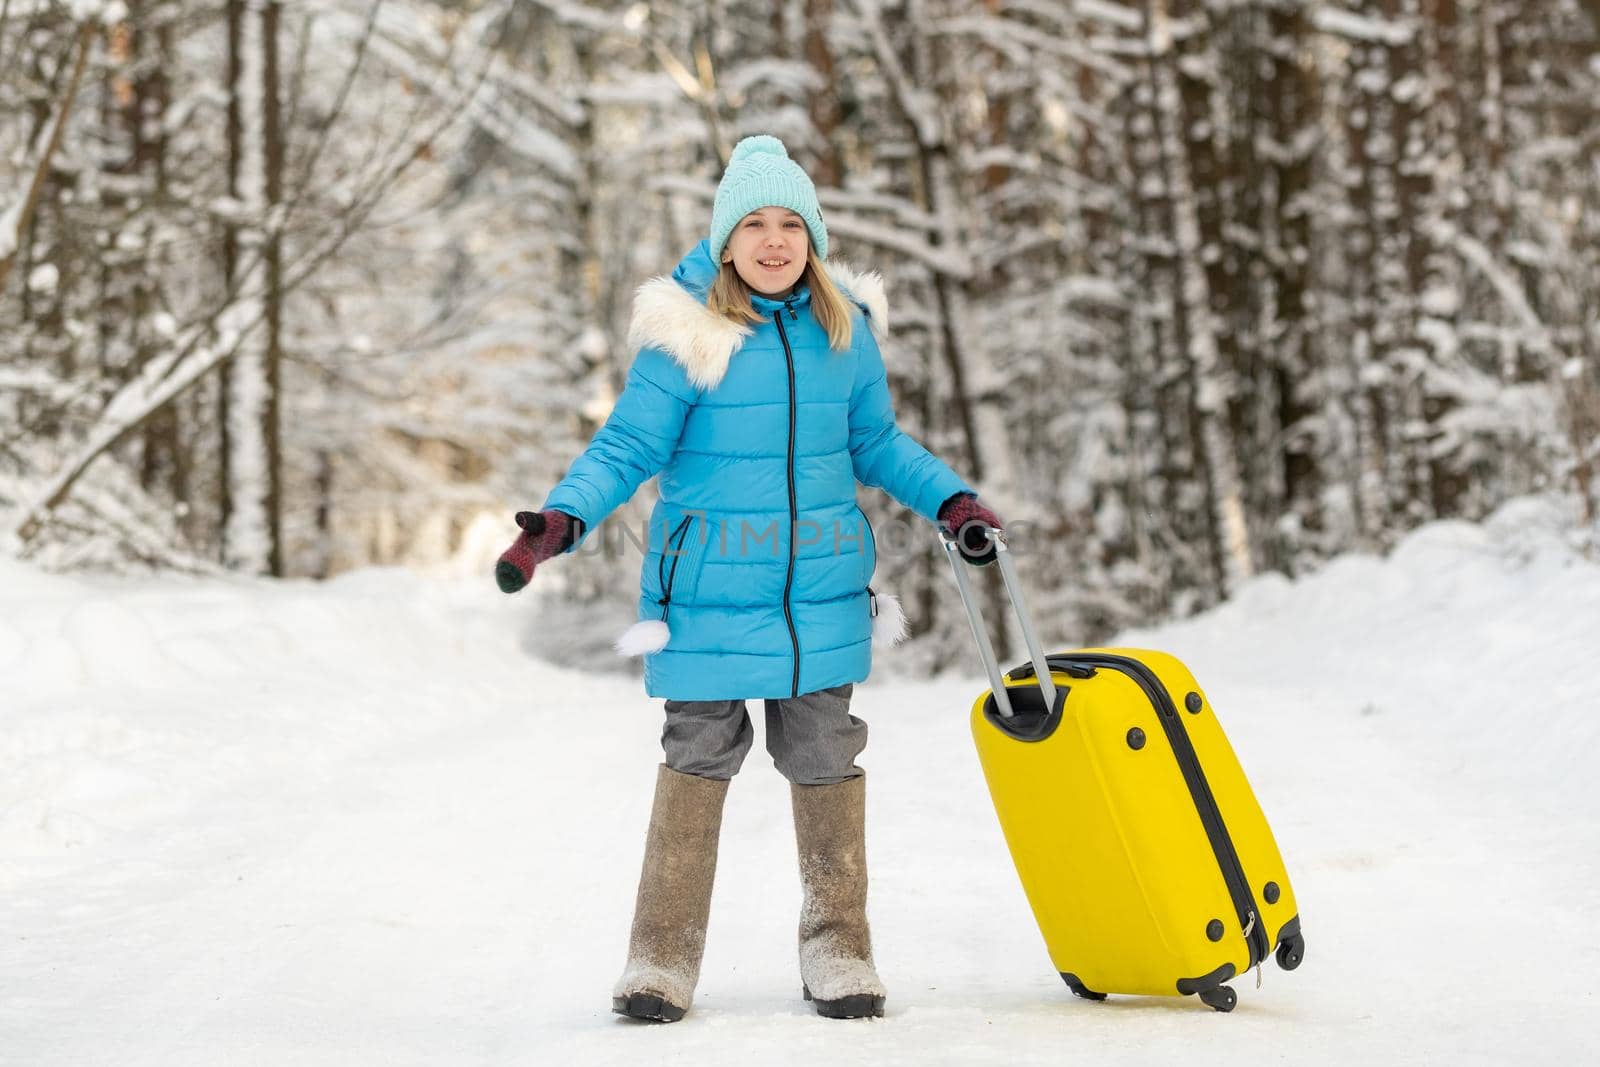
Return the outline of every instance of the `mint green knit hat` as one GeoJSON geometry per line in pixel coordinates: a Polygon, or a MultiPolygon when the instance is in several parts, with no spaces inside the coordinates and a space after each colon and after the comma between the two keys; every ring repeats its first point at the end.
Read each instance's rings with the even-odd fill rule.
{"type": "Polygon", "coordinates": [[[783,143],[774,136],[758,135],[744,138],[734,147],[727,167],[716,191],[709,237],[711,256],[717,263],[733,229],[744,216],[763,207],[776,206],[794,211],[804,220],[819,258],[827,258],[828,236],[813,183],[800,166],[791,160],[783,143]]]}

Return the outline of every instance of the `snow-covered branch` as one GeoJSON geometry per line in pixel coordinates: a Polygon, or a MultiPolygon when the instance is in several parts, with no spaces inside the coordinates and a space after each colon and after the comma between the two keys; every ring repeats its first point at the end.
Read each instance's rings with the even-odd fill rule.
{"type": "Polygon", "coordinates": [[[1442,245],[1452,248],[1488,282],[1523,328],[1523,340],[1529,347],[1559,365],[1560,351],[1547,326],[1535,311],[1522,285],[1510,269],[1499,263],[1487,247],[1449,222],[1441,220],[1434,224],[1434,233],[1442,245]]]}
{"type": "Polygon", "coordinates": [[[1416,26],[1411,22],[1361,14],[1327,3],[1319,3],[1310,8],[1313,25],[1322,32],[1359,42],[1369,42],[1397,46],[1408,44],[1416,35],[1416,26]]]}
{"type": "Polygon", "coordinates": [[[921,88],[913,83],[887,34],[877,0],[850,0],[861,21],[879,68],[890,85],[897,103],[909,123],[920,146],[924,149],[939,147],[944,141],[940,120],[935,103],[921,88]]]}

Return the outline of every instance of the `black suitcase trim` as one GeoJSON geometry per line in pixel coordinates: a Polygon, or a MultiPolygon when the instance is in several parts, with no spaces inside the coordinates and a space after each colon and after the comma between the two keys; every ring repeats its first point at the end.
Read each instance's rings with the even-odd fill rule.
{"type": "Polygon", "coordinates": [[[1063,709],[1070,687],[1059,685],[1055,686],[1055,704],[1047,711],[1044,706],[1043,694],[1037,684],[1014,686],[1007,684],[1006,689],[1014,715],[1009,719],[999,714],[992,690],[983,703],[983,715],[994,727],[1015,740],[1031,743],[1045,740],[1053,734],[1063,719],[1063,709]]]}
{"type": "Polygon", "coordinates": [[[1070,972],[1059,972],[1061,977],[1068,986],[1073,994],[1081,998],[1093,1001],[1103,1001],[1107,998],[1107,994],[1090,989],[1074,974],[1070,972]]]}
{"type": "Polygon", "coordinates": [[[1219,987],[1234,977],[1237,972],[1232,962],[1224,964],[1209,974],[1195,978],[1179,978],[1176,983],[1176,990],[1183,995],[1192,995],[1208,992],[1219,987]]]}

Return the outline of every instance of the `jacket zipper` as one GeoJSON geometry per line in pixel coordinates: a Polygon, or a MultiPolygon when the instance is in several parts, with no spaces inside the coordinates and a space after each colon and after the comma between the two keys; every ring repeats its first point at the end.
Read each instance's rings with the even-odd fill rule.
{"type": "Polygon", "coordinates": [[[694,515],[686,515],[672,531],[668,538],[662,554],[658,561],[658,583],[662,589],[662,596],[657,599],[662,608],[661,621],[667,622],[670,609],[671,593],[679,561],[682,557],[681,546],[694,515]],[[672,563],[669,571],[665,566],[668,555],[672,556],[672,563]]]}
{"type": "Polygon", "coordinates": [[[1270,954],[1270,944],[1245,873],[1183,722],[1164,685],[1147,666],[1131,658],[1095,654],[1048,657],[1047,662],[1051,667],[1070,662],[1108,667],[1127,675],[1141,687],[1154,705],[1181,769],[1234,905],[1247,945],[1249,966],[1255,966],[1270,954]]]}
{"type": "MultiPolygon", "coordinates": [[[[791,609],[791,593],[796,561],[795,535],[798,516],[795,480],[796,416],[796,390],[794,357],[782,320],[781,310],[774,317],[785,353],[788,377],[788,406],[787,483],[790,526],[788,537],[788,561],[783,600],[784,612],[793,650],[792,697],[799,697],[800,659],[800,647],[791,609]]],[[[785,300],[783,308],[789,312],[792,322],[798,317],[789,302],[785,300]]]]}

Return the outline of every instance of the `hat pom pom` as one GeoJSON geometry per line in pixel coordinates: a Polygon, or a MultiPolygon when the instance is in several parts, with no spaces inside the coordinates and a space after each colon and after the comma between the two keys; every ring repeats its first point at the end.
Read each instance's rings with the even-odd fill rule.
{"type": "Polygon", "coordinates": [[[755,154],[766,154],[788,159],[787,149],[778,138],[770,135],[754,135],[743,139],[734,147],[729,160],[730,165],[755,154]]]}

